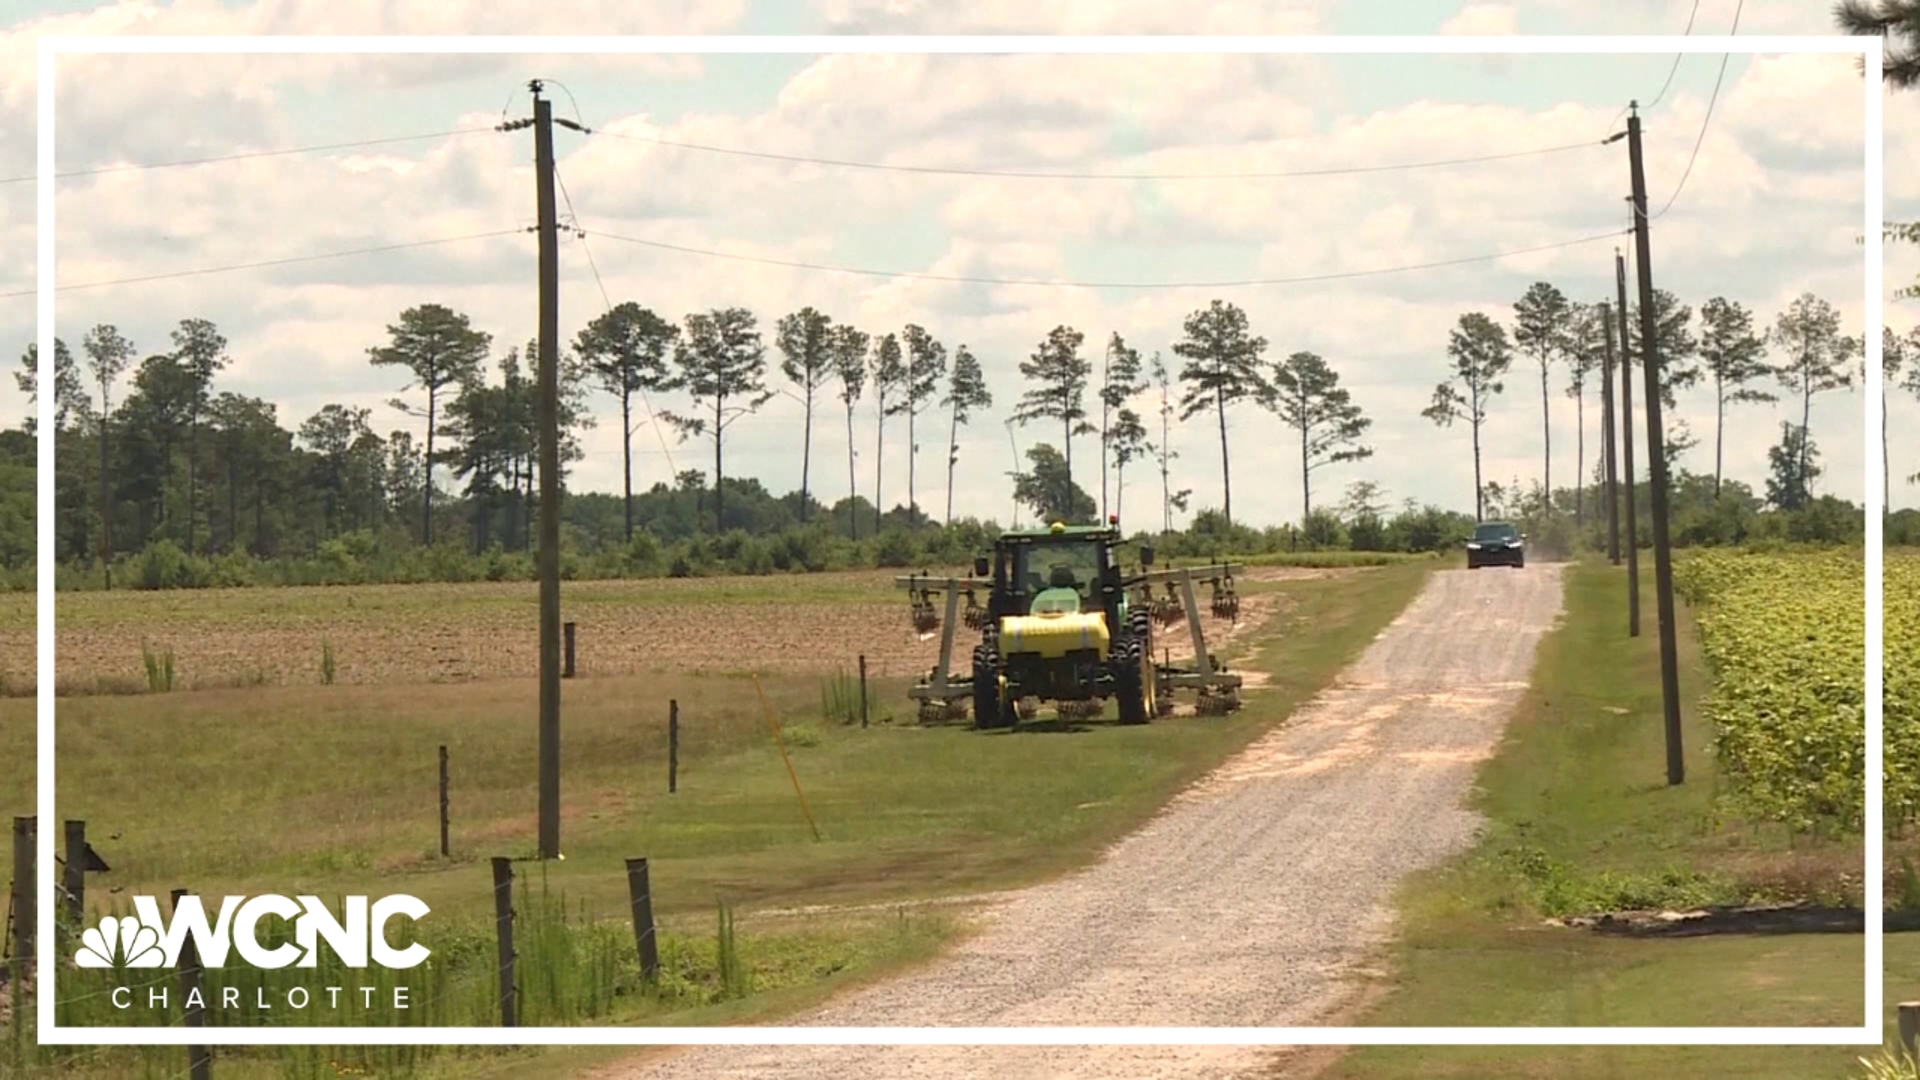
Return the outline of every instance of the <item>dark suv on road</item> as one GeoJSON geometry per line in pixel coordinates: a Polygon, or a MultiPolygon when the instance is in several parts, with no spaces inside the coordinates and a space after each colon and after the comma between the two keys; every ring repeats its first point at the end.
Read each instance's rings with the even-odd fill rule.
{"type": "Polygon", "coordinates": [[[1472,536],[1466,543],[1468,569],[1477,569],[1483,566],[1508,565],[1519,569],[1524,566],[1524,536],[1511,523],[1494,521],[1478,523],[1472,536]]]}

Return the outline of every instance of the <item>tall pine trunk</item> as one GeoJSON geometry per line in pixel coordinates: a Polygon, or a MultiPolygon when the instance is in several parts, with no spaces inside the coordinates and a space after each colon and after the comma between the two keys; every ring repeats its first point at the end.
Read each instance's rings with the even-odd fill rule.
{"type": "Polygon", "coordinates": [[[1812,390],[1810,374],[1803,382],[1803,421],[1801,426],[1802,440],[1799,471],[1800,498],[1803,506],[1810,500],[1811,485],[1809,472],[1810,460],[1810,409],[1812,390]]]}
{"type": "Polygon", "coordinates": [[[1576,525],[1584,525],[1584,510],[1585,506],[1584,493],[1585,482],[1584,463],[1584,388],[1582,387],[1576,398],[1576,416],[1577,420],[1576,435],[1576,525]]]}
{"type": "Polygon", "coordinates": [[[947,476],[947,487],[945,517],[945,525],[951,527],[953,496],[953,481],[957,459],[957,449],[958,405],[957,402],[953,410],[950,429],[947,476]]]}
{"type": "Polygon", "coordinates": [[[1543,484],[1546,509],[1550,514],[1553,504],[1553,497],[1551,483],[1550,391],[1548,366],[1543,358],[1541,365],[1541,381],[1543,412],[1543,442],[1544,446],[1543,465],[1543,484]]]}
{"type": "Polygon", "coordinates": [[[633,505],[632,480],[630,391],[623,391],[621,399],[623,430],[623,493],[625,540],[630,544],[633,537],[633,505]]]}
{"type": "Polygon", "coordinates": [[[1472,436],[1474,463],[1474,477],[1476,512],[1476,522],[1484,521],[1484,512],[1480,431],[1481,421],[1476,418],[1472,424],[1472,436]]]}
{"type": "Polygon", "coordinates": [[[722,419],[724,396],[716,393],[714,407],[715,522],[715,537],[724,533],[724,513],[722,442],[722,419]]]}
{"type": "Polygon", "coordinates": [[[881,496],[884,446],[884,421],[885,417],[884,398],[877,402],[874,512],[875,516],[875,527],[873,535],[877,537],[883,528],[884,510],[881,496]]]}
{"type": "Polygon", "coordinates": [[[1063,422],[1063,432],[1064,458],[1066,473],[1066,483],[1063,497],[1066,504],[1066,516],[1070,518],[1073,505],[1072,500],[1072,494],[1074,487],[1072,469],[1072,422],[1069,418],[1063,422]]]}
{"type": "Polygon", "coordinates": [[[849,401],[846,406],[848,458],[849,474],[849,508],[850,540],[858,541],[858,531],[856,457],[854,445],[854,405],[849,401]]]}
{"type": "MultiPolygon", "coordinates": [[[[813,408],[813,392],[809,386],[805,407],[805,417],[803,433],[803,463],[799,519],[804,522],[807,518],[809,502],[810,455],[813,408]]],[[[810,372],[809,379],[813,377],[810,372]]]]}
{"type": "Polygon", "coordinates": [[[1721,494],[1723,479],[1724,415],[1725,411],[1725,389],[1717,383],[1716,390],[1715,474],[1714,495],[1717,502],[1721,494]]]}
{"type": "Polygon", "coordinates": [[[111,411],[107,383],[102,381],[102,409],[100,419],[101,470],[100,479],[100,493],[103,535],[103,564],[107,589],[112,589],[112,564],[113,560],[112,533],[113,502],[111,493],[109,443],[109,432],[111,411]]]}
{"type": "Polygon", "coordinates": [[[188,486],[186,512],[186,555],[190,556],[194,555],[197,517],[197,435],[198,425],[196,417],[190,417],[188,462],[187,466],[188,486]]]}
{"type": "Polygon", "coordinates": [[[1233,521],[1231,509],[1231,494],[1227,431],[1225,423],[1224,410],[1225,406],[1224,389],[1216,392],[1217,417],[1220,437],[1223,489],[1224,514],[1227,526],[1231,528],[1233,521]]]}
{"type": "Polygon", "coordinates": [[[428,420],[423,463],[423,511],[422,528],[423,546],[432,547],[433,447],[436,427],[436,391],[429,386],[429,399],[428,420]]]}
{"type": "Polygon", "coordinates": [[[1308,459],[1309,447],[1308,430],[1304,425],[1301,430],[1303,512],[1302,521],[1303,528],[1311,514],[1310,489],[1310,465],[1308,459]]]}

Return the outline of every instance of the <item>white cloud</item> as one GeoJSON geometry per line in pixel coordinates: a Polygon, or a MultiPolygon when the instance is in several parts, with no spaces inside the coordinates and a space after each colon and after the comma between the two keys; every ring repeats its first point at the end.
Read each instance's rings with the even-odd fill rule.
{"type": "Polygon", "coordinates": [[[1496,3],[1468,3],[1441,25],[1440,33],[1449,35],[1478,36],[1512,35],[1517,33],[1517,14],[1512,4],[1496,3]]]}

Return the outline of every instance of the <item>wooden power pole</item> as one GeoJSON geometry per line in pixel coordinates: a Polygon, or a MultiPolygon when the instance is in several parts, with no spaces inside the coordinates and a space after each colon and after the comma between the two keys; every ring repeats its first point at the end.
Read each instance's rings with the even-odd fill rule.
{"type": "Polygon", "coordinates": [[[538,850],[544,860],[560,857],[560,778],[561,630],[559,583],[559,523],[560,518],[558,397],[558,267],[553,124],[581,130],[579,125],[552,117],[551,102],[542,96],[543,82],[536,79],[528,84],[534,99],[534,117],[501,125],[502,131],[532,126],[535,134],[538,233],[538,318],[536,427],[539,461],[539,629],[538,850]]]}
{"type": "Polygon", "coordinates": [[[1621,424],[1624,476],[1625,545],[1630,637],[1638,637],[1640,630],[1636,475],[1634,449],[1631,351],[1628,328],[1630,313],[1626,298],[1624,256],[1616,248],[1616,280],[1619,309],[1621,424]]]}
{"type": "Polygon", "coordinates": [[[1614,352],[1613,314],[1609,302],[1602,301],[1599,306],[1604,349],[1603,354],[1602,402],[1603,420],[1602,452],[1604,459],[1604,483],[1607,511],[1609,559],[1612,565],[1618,566],[1621,561],[1619,517],[1614,398],[1613,390],[1614,352]]]}
{"type": "Polygon", "coordinates": [[[1628,139],[1634,213],[1634,224],[1647,422],[1653,543],[1655,560],[1659,642],[1669,785],[1679,785],[1685,778],[1677,668],[1677,647],[1668,523],[1668,479],[1664,448],[1659,353],[1650,262],[1649,226],[1640,123],[1636,103],[1628,119],[1628,139]]]}

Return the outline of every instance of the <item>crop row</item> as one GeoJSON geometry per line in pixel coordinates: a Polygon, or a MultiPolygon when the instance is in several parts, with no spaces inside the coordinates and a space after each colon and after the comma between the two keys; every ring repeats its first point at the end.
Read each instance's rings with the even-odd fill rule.
{"type": "MultiPolygon", "coordinates": [[[[1804,830],[1838,827],[1851,831],[1865,827],[1865,572],[1859,550],[1756,554],[1716,551],[1693,553],[1676,564],[1676,588],[1693,607],[1712,683],[1705,706],[1715,728],[1715,751],[1732,795],[1749,815],[1804,830]]],[[[1900,829],[1920,817],[1920,625],[1920,558],[1893,555],[1886,559],[1884,625],[1885,817],[1888,830],[1900,829]]]]}

